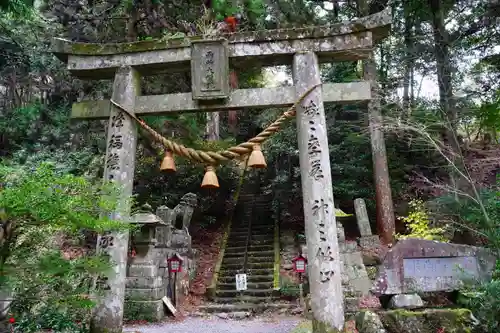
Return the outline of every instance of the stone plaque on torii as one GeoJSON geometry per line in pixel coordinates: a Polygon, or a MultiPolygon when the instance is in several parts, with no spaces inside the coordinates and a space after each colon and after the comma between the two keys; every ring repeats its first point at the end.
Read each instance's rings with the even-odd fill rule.
{"type": "MultiPolygon", "coordinates": [[[[321,27],[237,33],[206,41],[195,38],[115,44],[84,44],[55,38],[52,51],[68,65],[68,70],[75,76],[86,79],[99,79],[114,78],[112,100],[129,112],[139,116],[186,112],[210,112],[249,108],[290,107],[309,89],[321,83],[319,63],[361,60],[371,56],[374,43],[387,36],[391,21],[390,8],[376,14],[349,22],[321,27]],[[243,63],[262,66],[292,65],[294,86],[229,90],[227,79],[229,66],[241,67],[243,63]],[[140,77],[164,72],[185,71],[192,69],[192,92],[150,96],[140,96],[140,77]]],[[[324,103],[367,103],[372,95],[369,81],[346,83],[328,83],[314,89],[297,107],[297,126],[306,233],[309,263],[308,268],[315,333],[344,328],[344,317],[338,245],[324,108],[324,103]]],[[[121,185],[123,197],[113,218],[128,222],[130,209],[127,199],[132,193],[137,137],[136,122],[109,100],[75,102],[72,109],[72,119],[109,119],[104,179],[114,181],[121,185]]],[[[106,249],[114,263],[114,275],[108,277],[108,289],[98,305],[93,320],[93,332],[121,332],[126,271],[128,234],[115,234],[113,244],[106,249]]]]}

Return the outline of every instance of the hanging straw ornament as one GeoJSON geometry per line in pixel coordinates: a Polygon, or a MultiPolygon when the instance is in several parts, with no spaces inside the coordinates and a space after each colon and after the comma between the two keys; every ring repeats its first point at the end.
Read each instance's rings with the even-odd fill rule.
{"type": "Polygon", "coordinates": [[[261,150],[261,146],[258,144],[253,145],[253,150],[250,155],[248,162],[248,166],[254,168],[266,168],[267,166],[264,156],[261,150]]]}
{"type": "Polygon", "coordinates": [[[206,167],[206,171],[203,179],[201,187],[204,188],[219,188],[219,184],[216,173],[215,172],[215,167],[211,165],[210,165],[206,167]]]}
{"type": "Polygon", "coordinates": [[[161,171],[174,172],[176,171],[175,161],[174,160],[172,151],[168,150],[167,150],[165,154],[165,156],[161,164],[160,169],[161,171]]]}

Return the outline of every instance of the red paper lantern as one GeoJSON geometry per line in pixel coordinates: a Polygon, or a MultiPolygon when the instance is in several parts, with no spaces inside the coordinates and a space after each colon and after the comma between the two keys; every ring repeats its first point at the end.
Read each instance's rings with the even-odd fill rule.
{"type": "Polygon", "coordinates": [[[183,271],[182,270],[182,266],[183,260],[176,252],[172,257],[167,260],[168,267],[170,272],[175,273],[183,271]]]}
{"type": "Polygon", "coordinates": [[[301,255],[298,256],[292,260],[294,271],[300,273],[304,273],[306,270],[307,259],[301,255]]]}

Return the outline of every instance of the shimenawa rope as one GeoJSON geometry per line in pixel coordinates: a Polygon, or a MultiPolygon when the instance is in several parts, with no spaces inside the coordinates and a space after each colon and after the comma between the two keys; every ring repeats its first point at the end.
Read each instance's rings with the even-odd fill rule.
{"type": "Polygon", "coordinates": [[[251,153],[255,144],[261,144],[280,129],[283,122],[295,116],[296,112],[296,108],[314,89],[321,85],[321,83],[306,90],[288,110],[284,112],[281,116],[264,130],[256,136],[248,141],[219,152],[197,150],[174,142],[167,139],[146,124],[132,113],[111,99],[111,103],[116,107],[127,114],[133,119],[167,149],[180,156],[186,157],[195,161],[207,164],[214,165],[241,157],[251,153]]]}

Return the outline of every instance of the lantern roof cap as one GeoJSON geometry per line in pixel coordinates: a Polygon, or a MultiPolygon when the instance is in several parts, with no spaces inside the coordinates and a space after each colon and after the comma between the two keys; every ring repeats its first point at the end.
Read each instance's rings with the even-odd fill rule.
{"type": "Polygon", "coordinates": [[[144,224],[151,225],[164,224],[164,221],[158,216],[154,214],[153,213],[152,207],[147,203],[143,205],[142,205],[138,212],[131,217],[131,223],[138,224],[144,224]]]}

